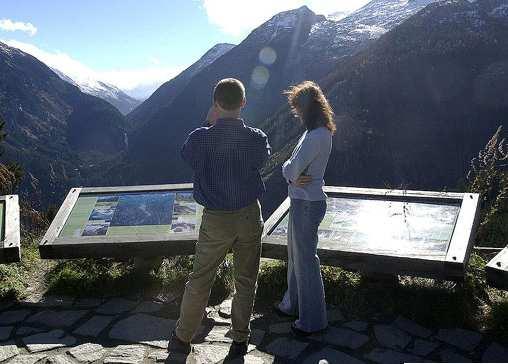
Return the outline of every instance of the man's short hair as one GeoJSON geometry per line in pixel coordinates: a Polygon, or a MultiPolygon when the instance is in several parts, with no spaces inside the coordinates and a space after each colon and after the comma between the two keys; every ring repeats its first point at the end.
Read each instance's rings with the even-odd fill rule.
{"type": "Polygon", "coordinates": [[[214,89],[213,96],[214,102],[217,102],[222,109],[230,111],[239,109],[242,105],[245,98],[245,88],[241,81],[233,78],[222,79],[222,80],[218,82],[214,89]]]}

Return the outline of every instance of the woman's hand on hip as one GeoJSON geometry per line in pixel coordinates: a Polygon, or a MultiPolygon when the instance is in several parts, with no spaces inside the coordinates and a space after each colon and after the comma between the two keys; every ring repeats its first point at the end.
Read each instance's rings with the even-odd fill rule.
{"type": "Polygon", "coordinates": [[[312,181],[312,176],[304,175],[300,175],[297,180],[293,182],[295,186],[299,187],[303,187],[311,183],[312,181]]]}

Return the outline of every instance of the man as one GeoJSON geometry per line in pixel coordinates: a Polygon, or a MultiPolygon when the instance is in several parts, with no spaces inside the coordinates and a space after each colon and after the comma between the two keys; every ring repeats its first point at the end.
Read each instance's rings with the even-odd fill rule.
{"type": "Polygon", "coordinates": [[[182,149],[182,157],[194,170],[194,199],[204,207],[202,221],[194,260],[193,271],[189,277],[181,305],[180,316],[168,348],[170,352],[190,353],[191,349],[190,342],[201,323],[218,267],[223,261],[228,251],[233,250],[235,291],[232,304],[232,328],[229,333],[234,340],[228,357],[240,356],[246,354],[250,330],[250,319],[253,307],[261,250],[261,238],[263,227],[259,198],[264,191],[264,185],[259,172],[271,152],[267,137],[261,130],[246,126],[240,115],[246,102],[244,85],[238,80],[230,78],[221,80],[214,88],[213,97],[213,104],[207,116],[209,126],[196,129],[189,136],[182,149]]]}

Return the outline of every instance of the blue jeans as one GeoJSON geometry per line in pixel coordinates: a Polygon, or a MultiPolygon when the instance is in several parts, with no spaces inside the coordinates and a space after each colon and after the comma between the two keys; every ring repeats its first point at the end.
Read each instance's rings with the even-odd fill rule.
{"type": "Polygon", "coordinates": [[[318,228],[326,212],[326,200],[318,201],[311,201],[292,199],[289,212],[288,233],[288,270],[287,274],[288,288],[279,307],[284,312],[300,316],[295,323],[297,328],[307,332],[319,331],[327,327],[327,320],[324,288],[320,268],[320,261],[317,255],[318,235],[318,228]]]}

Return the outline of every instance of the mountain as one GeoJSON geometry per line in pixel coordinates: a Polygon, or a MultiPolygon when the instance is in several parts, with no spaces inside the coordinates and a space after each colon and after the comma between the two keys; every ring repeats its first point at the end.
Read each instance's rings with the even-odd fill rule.
{"type": "MultiPolygon", "coordinates": [[[[238,65],[232,65],[233,72],[244,62],[252,62],[251,74],[246,75],[245,80],[254,82],[256,78],[262,85],[246,85],[248,89],[263,86],[264,78],[273,76],[273,72],[267,74],[276,63],[281,68],[285,68],[286,77],[292,81],[300,80],[305,77],[319,79],[329,73],[340,58],[354,53],[426,6],[436,0],[374,0],[353,13],[337,12],[326,17],[317,15],[305,6],[295,10],[280,13],[258,28],[240,45],[244,52],[238,51],[234,54],[228,54],[228,57],[237,58],[238,65]],[[289,59],[281,62],[279,54],[266,45],[280,43],[283,39],[291,44],[284,44],[285,48],[290,48],[289,59]],[[303,23],[312,25],[309,29],[299,29],[303,23]],[[274,64],[270,64],[272,57],[274,64]],[[242,59],[247,56],[251,59],[242,59]]],[[[178,76],[162,85],[153,95],[127,116],[132,125],[140,126],[147,122],[162,109],[169,107],[177,94],[185,88],[193,77],[233,48],[232,44],[218,44],[211,49],[198,61],[178,76]]],[[[217,72],[217,68],[211,67],[208,72],[217,72]]]]}
{"type": "Polygon", "coordinates": [[[313,69],[308,72],[315,75],[314,79],[319,80],[334,68],[338,60],[346,56],[350,56],[373,42],[382,35],[395,27],[431,3],[438,0],[374,0],[344,18],[339,14],[333,14],[322,21],[315,24],[312,28],[308,38],[301,50],[302,62],[306,67],[311,67],[319,63],[318,69],[313,69]],[[318,62],[315,57],[319,57],[318,62]]]}
{"type": "Polygon", "coordinates": [[[282,91],[290,85],[306,79],[319,80],[331,72],[342,57],[353,54],[372,42],[381,32],[368,36],[358,31],[368,26],[373,27],[377,24],[385,29],[395,26],[420,9],[432,0],[399,1],[395,0],[375,0],[346,18],[336,21],[314,13],[307,6],[279,13],[250,33],[244,41],[185,81],[183,87],[174,87],[179,91],[164,97],[153,97],[145,102],[129,115],[130,122],[142,125],[129,134],[129,149],[125,159],[112,172],[118,183],[149,183],[185,181],[191,179],[191,173],[180,159],[179,150],[189,131],[200,126],[210,104],[212,89],[218,80],[225,77],[235,77],[243,81],[247,90],[247,104],[243,115],[252,125],[257,125],[286,104],[282,91]]]}
{"type": "MultiPolygon", "coordinates": [[[[336,112],[338,127],[332,154],[325,179],[328,184],[381,187],[386,186],[423,189],[455,188],[462,185],[471,160],[495,132],[499,125],[508,126],[508,0],[485,0],[474,2],[459,0],[431,4],[355,56],[341,60],[334,71],[321,82],[336,112]]],[[[302,130],[297,125],[287,109],[283,109],[262,124],[276,150],[265,170],[270,192],[266,197],[266,208],[271,211],[284,195],[284,182],[280,174],[280,164],[289,157],[292,145],[302,130]]]]}
{"type": "Polygon", "coordinates": [[[327,19],[333,21],[339,21],[351,14],[351,12],[345,11],[338,11],[336,12],[335,12],[326,16],[327,19]]]}
{"type": "Polygon", "coordinates": [[[93,167],[116,156],[126,148],[126,122],[122,114],[114,107],[102,99],[83,93],[75,86],[63,80],[47,66],[28,54],[0,42],[0,114],[6,123],[7,137],[3,146],[5,152],[2,156],[2,160],[18,162],[24,170],[25,177],[21,187],[22,194],[30,194],[30,200],[46,206],[60,199],[70,186],[87,184],[93,167]]]}
{"type": "Polygon", "coordinates": [[[203,55],[199,60],[183,71],[177,76],[171,80],[166,82],[162,85],[146,100],[138,107],[127,116],[129,123],[135,128],[141,127],[161,109],[170,105],[174,99],[182,89],[186,87],[192,77],[236,46],[235,45],[226,43],[219,43],[214,46],[203,55]]]}
{"type": "MultiPolygon", "coordinates": [[[[307,76],[300,63],[298,54],[300,47],[306,40],[313,24],[324,19],[305,7],[294,10],[280,13],[253,31],[246,39],[197,73],[192,77],[173,99],[171,103],[161,107],[151,106],[158,111],[142,125],[129,134],[129,149],[125,159],[111,173],[115,183],[149,183],[187,181],[191,179],[191,174],[180,158],[179,150],[189,131],[201,125],[212,100],[212,90],[217,81],[226,77],[235,77],[243,81],[247,89],[247,105],[245,109],[245,117],[253,123],[260,121],[267,117],[283,103],[284,99],[282,92],[288,85],[307,76]]],[[[137,109],[145,107],[146,102],[137,109]]]]}
{"type": "Polygon", "coordinates": [[[62,72],[54,68],[51,69],[60,76],[64,80],[78,87],[83,92],[102,99],[108,102],[114,106],[124,115],[126,115],[135,109],[143,101],[131,97],[115,86],[104,82],[93,79],[89,79],[80,81],[76,81],[62,72]]]}

